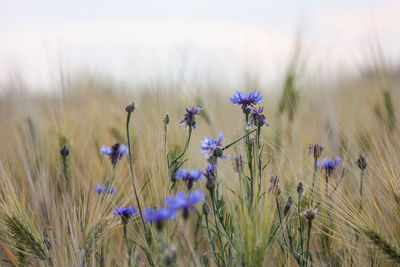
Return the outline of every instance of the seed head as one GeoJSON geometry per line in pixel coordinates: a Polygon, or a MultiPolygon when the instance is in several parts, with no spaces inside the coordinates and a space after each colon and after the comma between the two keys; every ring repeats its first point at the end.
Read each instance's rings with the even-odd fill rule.
{"type": "Polygon", "coordinates": [[[308,221],[312,221],[315,217],[317,213],[317,210],[315,209],[307,209],[309,210],[305,210],[302,214],[308,221]]]}
{"type": "Polygon", "coordinates": [[[284,209],[284,215],[285,217],[288,213],[290,209],[293,202],[292,198],[293,197],[289,196],[286,202],[284,209]]]}
{"type": "Polygon", "coordinates": [[[368,164],[367,160],[363,154],[360,154],[360,155],[356,162],[357,166],[359,167],[361,171],[363,171],[367,168],[368,164]]]}
{"type": "Polygon", "coordinates": [[[300,181],[297,187],[297,193],[300,195],[303,193],[304,189],[303,185],[300,181]]]}
{"type": "Polygon", "coordinates": [[[170,118],[169,120],[169,116],[167,113],[164,119],[164,123],[165,125],[169,124],[170,118]]]}
{"type": "Polygon", "coordinates": [[[132,102],[125,107],[125,111],[128,113],[132,113],[135,109],[135,105],[134,102],[132,102]]]}
{"type": "Polygon", "coordinates": [[[202,207],[202,211],[205,216],[208,216],[210,209],[208,204],[206,203],[208,202],[204,202],[203,206],[202,207]]]}
{"type": "Polygon", "coordinates": [[[60,149],[60,154],[62,157],[66,157],[68,156],[70,152],[69,148],[65,145],[60,149]]]}

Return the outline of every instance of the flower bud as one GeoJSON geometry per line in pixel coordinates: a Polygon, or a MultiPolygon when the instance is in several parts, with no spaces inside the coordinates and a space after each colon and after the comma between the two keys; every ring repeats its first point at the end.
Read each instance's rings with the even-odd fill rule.
{"type": "Polygon", "coordinates": [[[360,155],[356,162],[357,166],[359,167],[361,171],[363,171],[367,168],[368,164],[368,163],[364,155],[362,154],[360,154],[360,155]]]}
{"type": "Polygon", "coordinates": [[[303,185],[300,181],[297,187],[297,193],[300,195],[303,193],[304,189],[303,185]]]}
{"type": "Polygon", "coordinates": [[[213,156],[216,158],[222,157],[223,155],[223,147],[221,146],[217,146],[213,151],[213,156]]]}
{"type": "Polygon", "coordinates": [[[65,145],[60,149],[60,153],[62,157],[66,157],[68,156],[70,152],[69,148],[65,145]]]}
{"type": "Polygon", "coordinates": [[[206,203],[208,202],[204,202],[203,206],[202,207],[202,211],[205,216],[208,216],[210,209],[208,204],[206,203]]]}
{"type": "Polygon", "coordinates": [[[131,113],[135,110],[135,106],[134,102],[133,102],[129,104],[125,107],[125,111],[129,113],[131,113]]]}
{"type": "Polygon", "coordinates": [[[310,221],[314,219],[317,213],[317,210],[315,209],[307,209],[309,210],[305,210],[302,214],[308,221],[310,221]]]}
{"type": "Polygon", "coordinates": [[[292,198],[293,197],[289,196],[285,205],[284,210],[284,215],[285,217],[288,213],[293,202],[292,198]]]}
{"type": "Polygon", "coordinates": [[[246,106],[243,110],[244,113],[246,114],[250,114],[252,110],[252,107],[250,106],[246,106]]]}
{"type": "Polygon", "coordinates": [[[169,121],[169,116],[167,113],[164,119],[164,123],[165,125],[169,124],[170,119],[169,121]]]}

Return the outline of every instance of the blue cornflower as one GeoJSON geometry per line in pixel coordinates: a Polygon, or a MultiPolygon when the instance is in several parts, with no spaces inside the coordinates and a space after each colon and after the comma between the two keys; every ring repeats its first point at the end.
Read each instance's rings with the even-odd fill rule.
{"type": "Polygon", "coordinates": [[[320,161],[318,160],[317,166],[322,169],[325,170],[327,175],[330,176],[331,176],[332,172],[339,166],[341,162],[341,158],[340,157],[336,157],[333,161],[331,158],[324,158],[320,161]]]}
{"type": "MultiPolygon", "coordinates": [[[[105,185],[101,184],[100,184],[96,186],[94,191],[99,194],[104,193],[105,191],[105,185]]],[[[116,189],[114,188],[108,188],[107,193],[110,194],[114,194],[116,191],[116,189]]]]}
{"type": "Polygon", "coordinates": [[[197,126],[195,115],[198,115],[200,111],[204,109],[201,105],[199,105],[196,107],[186,108],[186,112],[183,119],[177,123],[180,125],[186,124],[186,126],[193,127],[194,130],[197,126]]]}
{"type": "Polygon", "coordinates": [[[212,164],[216,162],[217,157],[224,158],[222,159],[227,158],[223,155],[223,151],[222,140],[224,139],[224,135],[221,133],[219,133],[219,138],[220,139],[216,140],[213,138],[206,137],[201,141],[201,145],[200,152],[203,153],[207,152],[206,157],[212,164]]]}
{"type": "Polygon", "coordinates": [[[158,230],[161,230],[163,225],[163,221],[171,219],[175,217],[176,211],[175,209],[160,207],[162,208],[157,209],[145,208],[143,212],[144,217],[148,222],[152,222],[156,224],[158,230]]]}
{"type": "Polygon", "coordinates": [[[241,92],[237,90],[232,98],[230,98],[231,103],[235,104],[242,105],[242,110],[247,114],[251,113],[250,112],[249,108],[253,107],[256,104],[260,103],[263,99],[260,92],[255,90],[253,90],[248,93],[245,91],[241,92]]]}
{"type": "Polygon", "coordinates": [[[203,173],[201,169],[194,169],[189,171],[183,168],[180,168],[177,172],[175,176],[176,179],[178,180],[182,179],[182,181],[186,182],[189,190],[192,188],[194,182],[203,179],[203,173]]]}
{"type": "Polygon", "coordinates": [[[121,218],[122,224],[126,225],[131,217],[137,214],[138,212],[135,206],[132,205],[127,207],[120,206],[116,206],[118,207],[114,208],[114,214],[117,215],[121,216],[121,218]]]}
{"type": "Polygon", "coordinates": [[[265,117],[263,113],[263,107],[259,107],[257,108],[253,108],[251,111],[251,117],[249,121],[247,126],[249,127],[252,125],[257,126],[255,127],[260,127],[264,125],[269,126],[269,124],[265,121],[265,117]]]}
{"type": "Polygon", "coordinates": [[[186,193],[182,191],[177,193],[174,197],[165,199],[165,204],[166,202],[167,207],[177,210],[183,209],[183,215],[185,219],[188,218],[190,208],[191,209],[193,209],[195,204],[203,201],[205,197],[204,193],[200,190],[196,190],[189,193],[187,196],[186,193]]]}
{"type": "Polygon", "coordinates": [[[110,159],[112,164],[114,165],[121,159],[123,155],[127,154],[129,151],[128,147],[123,144],[118,144],[118,143],[109,148],[104,145],[100,148],[100,152],[101,154],[108,155],[110,159]]]}

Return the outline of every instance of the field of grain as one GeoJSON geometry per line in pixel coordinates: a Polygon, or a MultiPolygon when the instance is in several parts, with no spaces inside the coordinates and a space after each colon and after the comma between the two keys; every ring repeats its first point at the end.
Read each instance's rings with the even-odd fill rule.
{"type": "Polygon", "coordinates": [[[300,79],[297,69],[289,68],[279,88],[261,88],[254,84],[239,89],[242,98],[259,92],[262,97],[243,105],[235,104],[234,92],[209,84],[201,89],[178,89],[171,85],[156,83],[138,88],[126,88],[89,77],[74,80],[55,93],[30,93],[21,88],[5,88],[0,98],[0,266],[17,266],[398,266],[400,262],[400,185],[399,72],[379,65],[353,78],[345,77],[335,84],[317,83],[300,79]],[[223,140],[218,143],[219,133],[225,134],[223,140]],[[183,173],[182,168],[196,171],[183,173]],[[201,146],[208,151],[201,153],[201,146]]]}

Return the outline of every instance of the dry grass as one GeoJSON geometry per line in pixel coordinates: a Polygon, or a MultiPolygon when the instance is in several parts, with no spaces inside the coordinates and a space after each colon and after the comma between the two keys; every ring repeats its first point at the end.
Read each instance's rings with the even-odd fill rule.
{"type": "MultiPolygon", "coordinates": [[[[130,176],[128,160],[124,158],[117,166],[114,183],[117,193],[102,201],[92,189],[111,175],[112,167],[107,158],[99,153],[99,147],[104,144],[109,146],[117,142],[126,143],[124,106],[134,99],[138,107],[134,112],[131,132],[132,150],[138,188],[145,186],[139,195],[143,206],[160,207],[170,188],[164,147],[163,118],[168,112],[170,119],[168,138],[170,151],[175,146],[183,148],[187,132],[176,124],[184,114],[184,108],[202,102],[207,116],[198,119],[199,127],[194,131],[184,166],[188,168],[205,168],[204,155],[199,153],[200,140],[207,136],[216,137],[218,132],[224,132],[226,144],[243,134],[243,117],[239,108],[228,102],[233,92],[206,90],[186,94],[176,90],[158,88],[122,91],[90,82],[74,84],[60,95],[34,95],[13,93],[0,97],[0,227],[2,246],[2,266],[19,262],[37,266],[50,265],[50,259],[55,266],[99,266],[99,260],[103,252],[105,266],[127,266],[127,257],[120,219],[111,213],[116,205],[136,204],[130,176]],[[63,144],[69,145],[68,170],[72,179],[69,186],[64,179],[59,150],[63,144]],[[52,250],[45,245],[51,242],[52,250]]],[[[287,118],[278,112],[278,96],[263,90],[265,113],[271,126],[262,130],[263,156],[269,163],[262,176],[262,192],[269,188],[269,171],[279,175],[281,192],[280,199],[283,204],[289,195],[295,196],[298,182],[303,182],[305,199],[301,209],[307,208],[312,197],[310,193],[313,171],[313,161],[307,154],[308,145],[320,141],[325,144],[324,156],[341,156],[345,174],[330,203],[322,203],[312,228],[310,248],[314,266],[325,266],[328,254],[331,266],[394,266],[399,263],[400,247],[400,138],[398,129],[385,123],[385,100],[374,81],[367,77],[343,83],[332,90],[309,89],[300,90],[295,117],[287,118]],[[362,200],[359,194],[360,172],[355,162],[361,151],[367,155],[368,165],[364,175],[364,189],[362,200]],[[329,233],[329,251],[322,251],[321,240],[329,233]],[[327,219],[324,209],[332,216],[329,231],[323,231],[327,219]]],[[[238,204],[239,200],[232,190],[239,193],[239,183],[229,158],[220,162],[218,177],[226,204],[225,213],[230,215],[236,230],[231,253],[232,264],[242,263],[246,266],[296,266],[296,262],[284,248],[281,231],[269,242],[268,237],[278,221],[274,197],[266,196],[254,218],[238,204]]],[[[213,255],[203,221],[199,231],[199,244],[196,252],[194,245],[196,217],[195,213],[186,222],[180,216],[166,224],[162,233],[151,230],[155,240],[167,240],[171,233],[176,232],[167,250],[161,244],[152,246],[152,256],[156,265],[160,265],[177,250],[178,266],[202,266],[205,257],[212,263],[213,255]]],[[[141,247],[147,245],[138,216],[128,223],[128,236],[139,245],[134,246],[133,261],[142,267],[148,263],[141,247]]],[[[318,171],[315,197],[324,196],[324,176],[318,171]]],[[[226,154],[245,154],[244,144],[238,144],[226,154]]],[[[338,170],[330,180],[329,188],[333,189],[340,176],[338,170]]],[[[393,103],[398,103],[398,88],[392,88],[393,103]]],[[[204,180],[193,187],[206,191],[204,180]]],[[[394,105],[394,111],[399,119],[398,107],[394,105]]],[[[184,184],[178,184],[179,189],[185,189],[184,184]]]]}

